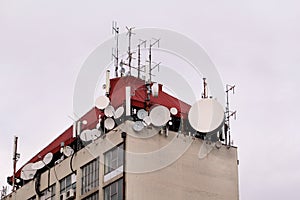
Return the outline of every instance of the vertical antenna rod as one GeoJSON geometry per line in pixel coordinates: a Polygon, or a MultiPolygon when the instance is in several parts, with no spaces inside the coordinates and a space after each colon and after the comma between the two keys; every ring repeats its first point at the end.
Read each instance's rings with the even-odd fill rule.
{"type": "Polygon", "coordinates": [[[132,59],[131,44],[131,37],[133,33],[132,34],[132,29],[133,31],[134,27],[128,28],[126,25],[126,28],[128,32],[127,31],[128,39],[128,43],[129,41],[128,46],[128,61],[129,71],[129,75],[131,75],[131,63],[132,59]]]}
{"type": "Polygon", "coordinates": [[[208,97],[207,90],[207,85],[206,78],[203,78],[203,86],[204,90],[202,96],[202,98],[207,98],[208,97]]]}
{"type": "Polygon", "coordinates": [[[141,45],[145,44],[144,45],[144,49],[146,46],[146,40],[143,41],[143,39],[138,45],[138,78],[140,78],[141,64],[141,50],[140,52],[141,45]]]}
{"type": "Polygon", "coordinates": [[[16,136],[14,136],[14,143],[13,158],[13,174],[12,187],[12,191],[15,191],[15,186],[16,188],[15,181],[16,165],[18,160],[20,156],[20,155],[21,154],[17,153],[17,149],[18,137],[16,136]]]}
{"type": "Polygon", "coordinates": [[[154,39],[156,40],[152,43],[150,39],[149,54],[149,71],[150,75],[149,73],[150,79],[150,80],[145,80],[151,82],[151,74],[152,68],[151,69],[152,59],[152,47],[156,44],[157,44],[159,48],[159,43],[160,39],[154,39]]]}
{"type": "Polygon", "coordinates": [[[113,55],[115,62],[114,61],[115,67],[115,77],[118,77],[118,71],[119,57],[118,52],[119,54],[118,43],[119,31],[119,27],[117,27],[117,22],[113,21],[112,29],[114,36],[115,34],[116,46],[115,53],[113,53],[113,55]]]}
{"type": "Polygon", "coordinates": [[[235,120],[236,118],[236,111],[230,111],[229,102],[229,92],[232,91],[234,95],[234,91],[235,85],[232,86],[227,84],[226,87],[226,109],[225,114],[226,112],[225,129],[225,142],[230,148],[231,144],[231,138],[230,123],[230,119],[233,115],[235,120]]]}

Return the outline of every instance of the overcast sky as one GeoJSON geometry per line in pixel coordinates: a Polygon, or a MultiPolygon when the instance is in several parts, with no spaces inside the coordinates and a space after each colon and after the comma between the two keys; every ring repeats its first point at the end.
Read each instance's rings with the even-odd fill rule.
{"type": "Polygon", "coordinates": [[[24,1],[0,0],[0,114],[0,186],[6,185],[6,177],[12,174],[12,152],[14,135],[19,136],[19,151],[21,155],[18,168],[71,125],[73,121],[67,116],[72,114],[72,99],[76,78],[83,63],[92,50],[111,36],[111,20],[117,20],[120,27],[130,26],[141,27],[160,27],[174,30],[188,36],[203,47],[215,64],[224,82],[236,84],[236,93],[232,98],[232,108],[238,111],[237,120],[232,123],[232,135],[239,154],[240,163],[239,167],[240,195],[242,200],[265,199],[299,199],[300,167],[299,101],[300,71],[300,2],[288,0],[284,1],[264,0],[191,1],[187,0],[183,1],[102,1],[24,1]]]}

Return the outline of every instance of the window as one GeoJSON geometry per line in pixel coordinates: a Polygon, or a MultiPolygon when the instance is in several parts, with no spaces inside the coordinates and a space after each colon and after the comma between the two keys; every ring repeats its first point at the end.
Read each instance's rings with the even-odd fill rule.
{"type": "Polygon", "coordinates": [[[81,189],[81,193],[82,195],[90,191],[96,187],[99,186],[99,158],[98,158],[94,160],[82,167],[82,178],[81,189]]]}
{"type": "Polygon", "coordinates": [[[104,188],[104,200],[123,200],[123,179],[119,179],[119,180],[109,185],[104,188]]]}
{"type": "Polygon", "coordinates": [[[123,144],[119,145],[120,146],[115,147],[109,151],[104,154],[105,169],[104,172],[105,174],[109,173],[114,170],[118,168],[123,165],[123,152],[124,154],[123,148],[123,144]]]}
{"type": "Polygon", "coordinates": [[[51,186],[43,191],[42,192],[42,196],[41,194],[40,200],[54,200],[55,198],[55,184],[51,186]]]}
{"type": "Polygon", "coordinates": [[[60,194],[64,193],[70,190],[70,189],[74,189],[75,191],[76,187],[76,176],[75,174],[71,174],[69,175],[64,178],[60,180],[60,194]]]}
{"type": "Polygon", "coordinates": [[[82,200],[99,200],[99,195],[97,191],[96,193],[94,193],[87,197],[82,200]]]}

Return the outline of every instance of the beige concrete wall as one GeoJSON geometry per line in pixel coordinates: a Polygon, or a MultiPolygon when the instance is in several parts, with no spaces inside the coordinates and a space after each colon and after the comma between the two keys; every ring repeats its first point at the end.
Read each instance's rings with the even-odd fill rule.
{"type": "MultiPolygon", "coordinates": [[[[127,187],[126,194],[128,200],[134,200],[139,199],[148,200],[163,200],[167,199],[178,200],[192,200],[196,199],[211,200],[238,200],[238,176],[237,153],[237,149],[233,147],[228,149],[227,147],[223,146],[219,149],[214,146],[209,154],[200,160],[198,154],[203,141],[198,139],[194,139],[186,152],[170,165],[156,171],[145,173],[126,173],[126,181],[127,187]]],[[[170,133],[168,138],[159,134],[148,139],[142,139],[131,136],[127,137],[127,150],[134,152],[141,148],[151,151],[161,148],[174,139],[182,140],[184,137],[176,137],[177,133],[170,133]]],[[[133,157],[130,164],[134,163],[134,159],[133,157]]]]}
{"type": "MultiPolygon", "coordinates": [[[[121,135],[122,130],[127,132],[126,147],[126,169],[130,171],[126,175],[126,200],[148,200],[170,199],[175,200],[191,200],[195,199],[212,200],[238,200],[238,180],[237,149],[223,146],[219,149],[213,147],[211,152],[201,160],[198,154],[203,141],[187,136],[179,135],[177,138],[177,133],[170,132],[168,138],[158,133],[159,129],[155,128],[145,129],[141,132],[137,133],[133,131],[131,121],[126,123],[110,133],[103,139],[98,139],[83,149],[77,152],[73,160],[73,167],[77,172],[77,188],[76,186],[77,199],[81,199],[89,195],[98,190],[100,199],[103,198],[103,188],[124,175],[120,174],[104,183],[104,158],[103,153],[123,142],[121,135]],[[81,196],[81,169],[79,168],[98,157],[100,160],[99,187],[81,196]],[[144,168],[147,173],[132,173],[144,168]],[[147,156],[150,152],[155,152],[152,157],[147,156]],[[185,152],[181,155],[176,157],[177,152],[185,152]],[[166,151],[159,151],[162,149],[166,151]]],[[[50,169],[50,185],[56,182],[56,200],[59,200],[59,180],[60,180],[71,173],[70,164],[70,158],[67,158],[50,169]]],[[[7,196],[6,200],[25,200],[35,195],[34,179],[15,192],[7,196]]],[[[41,191],[48,187],[48,172],[41,174],[41,191]]]]}

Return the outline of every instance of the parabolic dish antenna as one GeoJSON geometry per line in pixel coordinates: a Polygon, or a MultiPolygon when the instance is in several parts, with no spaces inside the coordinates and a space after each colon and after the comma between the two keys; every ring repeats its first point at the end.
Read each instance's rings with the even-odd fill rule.
{"type": "Polygon", "coordinates": [[[87,142],[85,141],[90,141],[91,139],[91,130],[87,129],[83,131],[82,131],[80,135],[80,138],[81,140],[87,142]]]}
{"type": "Polygon", "coordinates": [[[124,107],[123,106],[119,106],[121,107],[118,107],[114,114],[114,118],[117,119],[121,117],[123,115],[124,111],[124,107]]]}
{"type": "Polygon", "coordinates": [[[66,146],[63,151],[63,154],[68,157],[71,156],[74,152],[74,151],[70,146],[66,146]]]}
{"type": "Polygon", "coordinates": [[[104,96],[100,96],[96,99],[95,104],[95,106],[99,109],[104,109],[109,105],[110,101],[108,97],[104,96]]]}
{"type": "Polygon", "coordinates": [[[47,165],[52,161],[53,157],[53,153],[49,152],[50,153],[47,153],[43,159],[44,164],[47,165]]]}
{"type": "Polygon", "coordinates": [[[104,125],[106,129],[110,130],[114,128],[115,124],[114,120],[112,118],[108,118],[104,121],[104,125]]]}
{"type": "Polygon", "coordinates": [[[170,112],[168,108],[164,106],[159,105],[154,107],[153,107],[150,112],[150,116],[149,114],[152,124],[155,126],[162,126],[166,124],[169,121],[170,117],[170,112]]]}
{"type": "Polygon", "coordinates": [[[139,111],[138,109],[137,116],[138,118],[142,120],[147,116],[148,116],[148,114],[146,110],[142,109],[140,109],[139,111]]]}
{"type": "Polygon", "coordinates": [[[148,116],[146,116],[143,120],[148,127],[151,123],[151,118],[148,116]]]}
{"type": "Polygon", "coordinates": [[[33,163],[31,167],[33,167],[31,168],[35,170],[42,169],[44,166],[45,168],[45,163],[41,160],[39,161],[38,161],[34,163],[33,163]]]}
{"type": "Polygon", "coordinates": [[[37,170],[32,168],[33,163],[29,163],[27,164],[22,168],[20,177],[24,180],[29,180],[34,178],[34,174],[35,175],[37,170]]]}
{"type": "Polygon", "coordinates": [[[200,132],[203,133],[208,133],[213,132],[219,130],[222,126],[224,122],[225,118],[223,106],[215,100],[206,98],[207,99],[202,99],[193,104],[188,114],[188,119],[190,123],[190,124],[195,130],[200,132]]]}
{"type": "Polygon", "coordinates": [[[173,115],[177,115],[178,111],[177,108],[173,107],[170,109],[170,113],[173,115]]]}
{"type": "Polygon", "coordinates": [[[101,131],[97,129],[93,129],[90,131],[91,139],[92,140],[94,140],[101,136],[101,131]]]}
{"type": "Polygon", "coordinates": [[[144,128],[144,123],[143,125],[142,121],[136,121],[133,125],[133,127],[132,127],[134,131],[139,132],[144,128]]]}
{"type": "Polygon", "coordinates": [[[115,110],[113,106],[110,105],[106,107],[104,111],[105,116],[109,117],[113,117],[115,112],[115,110]]]}

